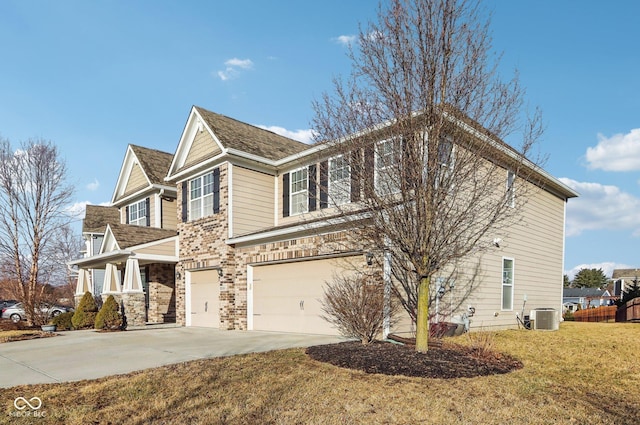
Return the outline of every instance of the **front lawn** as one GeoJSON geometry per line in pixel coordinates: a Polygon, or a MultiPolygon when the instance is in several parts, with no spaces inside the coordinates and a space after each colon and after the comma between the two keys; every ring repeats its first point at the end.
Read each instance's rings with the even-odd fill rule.
{"type": "MultiPolygon", "coordinates": [[[[15,397],[38,397],[42,402],[41,417],[32,418],[32,423],[45,424],[127,423],[136,424],[158,423],[319,424],[450,424],[454,423],[485,424],[635,424],[640,423],[638,384],[640,380],[640,324],[609,324],[565,322],[557,332],[514,330],[495,333],[491,341],[493,349],[522,360],[524,367],[510,373],[470,378],[440,379],[378,375],[344,369],[309,359],[303,348],[183,363],[126,375],[76,383],[21,386],[0,390],[0,423],[17,423],[15,397]]],[[[69,362],[91,362],[77,353],[70,353],[69,362]]],[[[456,342],[473,344],[472,339],[462,335],[456,342]]]]}

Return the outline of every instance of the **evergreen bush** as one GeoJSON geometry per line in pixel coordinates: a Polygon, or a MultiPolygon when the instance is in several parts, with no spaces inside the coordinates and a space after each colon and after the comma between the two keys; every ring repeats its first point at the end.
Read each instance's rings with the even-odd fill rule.
{"type": "Polygon", "coordinates": [[[83,329],[92,328],[94,325],[96,316],[98,309],[94,298],[90,292],[86,292],[83,296],[72,318],[72,324],[75,329],[83,329]]]}
{"type": "Polygon", "coordinates": [[[118,330],[123,328],[123,320],[121,315],[119,312],[119,307],[114,297],[110,295],[105,302],[95,318],[95,329],[118,330]]]}
{"type": "Polygon", "coordinates": [[[50,323],[57,326],[56,327],[57,330],[69,330],[73,327],[72,322],[72,317],[74,316],[74,312],[67,312],[59,315],[51,319],[50,323]]]}

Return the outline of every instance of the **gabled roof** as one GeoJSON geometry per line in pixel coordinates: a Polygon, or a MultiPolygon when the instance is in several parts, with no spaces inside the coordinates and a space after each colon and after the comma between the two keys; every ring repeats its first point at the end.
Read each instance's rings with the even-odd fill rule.
{"type": "MultiPolygon", "coordinates": [[[[173,230],[123,224],[109,224],[107,231],[115,240],[118,249],[124,249],[172,237],[177,236],[177,231],[173,230]]],[[[105,244],[107,241],[107,236],[105,239],[105,244]]]]}
{"type": "Polygon", "coordinates": [[[164,179],[172,162],[173,156],[172,154],[158,150],[135,145],[129,145],[132,150],[135,154],[143,170],[149,179],[151,184],[164,184],[164,179]]]}
{"type": "Polygon", "coordinates": [[[303,151],[309,148],[310,146],[301,142],[293,140],[264,129],[212,112],[200,107],[194,106],[206,123],[218,138],[225,148],[231,148],[273,160],[277,160],[303,151]]]}
{"type": "Polygon", "coordinates": [[[127,148],[111,202],[115,203],[123,198],[151,187],[160,185],[165,186],[164,178],[168,171],[173,158],[173,154],[157,150],[130,144],[127,148]],[[142,186],[131,188],[127,188],[132,172],[137,165],[144,178],[145,182],[142,186]]]}
{"type": "Polygon", "coordinates": [[[618,279],[626,277],[629,278],[633,278],[640,277],[640,270],[638,269],[614,269],[613,273],[612,274],[612,279],[618,279]]]}
{"type": "MultiPolygon", "coordinates": [[[[305,151],[311,146],[275,133],[202,108],[197,106],[193,106],[182,134],[167,176],[169,178],[194,165],[186,163],[186,159],[193,143],[198,130],[202,130],[202,126],[210,134],[216,146],[212,146],[212,150],[219,149],[225,155],[229,150],[242,152],[269,161],[274,161],[305,151]]],[[[212,158],[203,158],[207,160],[212,158]]]]}
{"type": "Polygon", "coordinates": [[[608,296],[608,292],[605,288],[605,290],[597,288],[563,288],[563,298],[586,297],[593,297],[608,296]]]}
{"type": "Polygon", "coordinates": [[[104,233],[107,224],[116,224],[120,222],[120,217],[118,208],[105,206],[94,205],[86,204],[85,217],[83,221],[82,233],[104,233]]]}

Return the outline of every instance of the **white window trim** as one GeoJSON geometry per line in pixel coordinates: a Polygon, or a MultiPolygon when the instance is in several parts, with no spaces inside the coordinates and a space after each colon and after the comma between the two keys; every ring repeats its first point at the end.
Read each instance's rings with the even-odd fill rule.
{"type": "Polygon", "coordinates": [[[515,191],[516,190],[515,185],[516,176],[514,172],[510,170],[507,170],[506,189],[506,202],[509,207],[514,208],[515,206],[515,200],[516,196],[515,191]]]}
{"type": "Polygon", "coordinates": [[[213,208],[210,214],[205,212],[205,203],[204,201],[206,197],[211,197],[211,203],[213,207],[213,198],[214,194],[213,189],[214,184],[213,181],[213,170],[211,170],[191,179],[188,180],[187,188],[188,192],[188,220],[191,221],[214,215],[213,208]],[[200,196],[196,198],[192,198],[192,192],[191,188],[192,182],[197,180],[201,181],[200,182],[200,196]],[[204,193],[204,177],[211,174],[212,178],[212,183],[211,192],[207,194],[204,193]],[[199,199],[200,201],[200,207],[199,216],[194,218],[193,213],[192,202],[199,199]]]}
{"type": "Polygon", "coordinates": [[[128,224],[142,226],[146,226],[147,220],[147,216],[149,212],[146,207],[146,197],[145,199],[129,204],[127,208],[128,214],[127,220],[128,224]],[[131,213],[135,210],[137,218],[134,220],[131,219],[131,213]],[[145,212],[144,216],[139,216],[140,210],[140,204],[145,212]]]}
{"type": "Polygon", "coordinates": [[[301,167],[291,171],[289,181],[289,215],[294,216],[306,213],[309,211],[309,200],[308,202],[309,194],[309,182],[308,167],[301,167]],[[301,172],[306,173],[306,185],[305,189],[294,192],[293,188],[294,184],[294,173],[301,172]],[[306,201],[304,210],[300,211],[294,211],[294,195],[300,195],[304,193],[306,201]]]}
{"type": "Polygon", "coordinates": [[[333,181],[331,180],[332,161],[337,161],[339,158],[345,161],[345,154],[332,157],[328,159],[327,174],[327,186],[329,206],[343,205],[351,202],[351,171],[349,161],[343,162],[346,167],[348,173],[348,177],[333,181]],[[344,195],[345,199],[339,199],[337,198],[344,195]],[[343,185],[336,185],[339,181],[343,185]],[[333,188],[335,184],[337,188],[333,188]],[[336,202],[337,199],[340,202],[336,202]]]}
{"type": "Polygon", "coordinates": [[[500,301],[501,307],[501,311],[513,311],[514,300],[515,264],[515,259],[511,257],[502,257],[501,266],[501,277],[500,275],[501,283],[501,296],[500,301]],[[512,266],[511,271],[511,282],[508,284],[505,283],[504,274],[505,276],[505,260],[511,261],[512,266]],[[510,288],[511,292],[511,304],[510,308],[504,309],[504,294],[505,288],[510,288]]]}
{"type": "Polygon", "coordinates": [[[400,142],[394,138],[390,138],[376,142],[376,149],[374,149],[374,189],[376,194],[381,195],[386,195],[400,192],[400,188],[393,189],[390,184],[387,187],[386,183],[384,188],[380,188],[381,183],[380,178],[381,178],[380,174],[384,172],[384,170],[388,169],[392,167],[392,165],[387,165],[383,167],[379,166],[378,160],[380,157],[380,146],[381,146],[387,143],[395,144],[400,142]],[[387,189],[391,189],[387,193],[387,189]]]}

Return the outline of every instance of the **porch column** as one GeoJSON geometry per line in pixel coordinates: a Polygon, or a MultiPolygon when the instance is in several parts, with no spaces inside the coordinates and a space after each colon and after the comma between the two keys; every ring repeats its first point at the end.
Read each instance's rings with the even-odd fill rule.
{"type": "Polygon", "coordinates": [[[123,313],[126,317],[128,326],[140,326],[145,325],[147,316],[145,301],[145,297],[141,278],[140,267],[138,259],[134,258],[128,258],[126,262],[122,294],[122,303],[123,313]]]}
{"type": "Polygon", "coordinates": [[[80,301],[86,292],[90,292],[93,296],[94,287],[88,270],[80,268],[78,274],[76,288],[74,296],[75,306],[77,307],[80,301]]]}
{"type": "Polygon", "coordinates": [[[102,294],[105,301],[108,295],[115,294],[122,294],[122,286],[119,271],[116,264],[107,263],[105,269],[105,275],[104,277],[102,294]]]}

